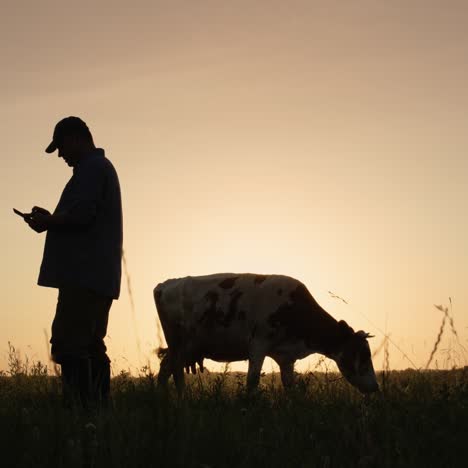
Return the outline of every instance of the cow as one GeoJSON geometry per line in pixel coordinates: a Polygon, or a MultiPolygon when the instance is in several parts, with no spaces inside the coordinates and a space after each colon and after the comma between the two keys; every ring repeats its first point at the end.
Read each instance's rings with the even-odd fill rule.
{"type": "Polygon", "coordinates": [[[153,291],[156,307],[168,346],[167,352],[163,354],[157,384],[164,387],[172,374],[176,387],[180,393],[184,386],[184,368],[195,368],[195,363],[202,364],[204,358],[225,362],[248,360],[247,390],[254,390],[258,385],[264,358],[269,355],[279,366],[282,384],[286,389],[294,384],[294,362],[313,353],[320,353],[335,361],[339,369],[347,381],[363,393],[378,391],[379,387],[377,383],[367,339],[371,336],[363,331],[355,331],[343,320],[337,321],[318,304],[303,283],[294,278],[282,275],[266,275],[247,273],[222,273],[208,275],[170,279],[158,284],[153,291]]]}

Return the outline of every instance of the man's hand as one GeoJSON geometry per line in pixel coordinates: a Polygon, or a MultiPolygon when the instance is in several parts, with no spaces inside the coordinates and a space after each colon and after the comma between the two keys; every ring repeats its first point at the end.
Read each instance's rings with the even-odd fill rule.
{"type": "Polygon", "coordinates": [[[24,218],[25,222],[36,232],[41,233],[47,230],[49,226],[49,220],[52,215],[51,215],[49,211],[43,208],[35,206],[32,210],[29,216],[24,218]]]}

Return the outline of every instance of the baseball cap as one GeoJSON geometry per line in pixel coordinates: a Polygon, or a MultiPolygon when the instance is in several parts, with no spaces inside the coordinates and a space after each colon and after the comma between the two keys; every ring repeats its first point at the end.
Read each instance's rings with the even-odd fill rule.
{"type": "Polygon", "coordinates": [[[69,116],[59,121],[56,125],[54,130],[52,142],[48,146],[45,150],[46,153],[52,153],[57,150],[58,142],[62,139],[64,135],[69,134],[82,134],[91,136],[91,134],[88,127],[84,121],[78,117],[73,116],[69,116]]]}

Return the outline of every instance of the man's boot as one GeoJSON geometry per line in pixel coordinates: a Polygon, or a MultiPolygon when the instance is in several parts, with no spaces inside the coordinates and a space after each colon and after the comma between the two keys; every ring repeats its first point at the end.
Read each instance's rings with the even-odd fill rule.
{"type": "Polygon", "coordinates": [[[62,392],[63,406],[69,409],[81,405],[80,398],[79,373],[79,361],[72,359],[66,359],[61,364],[61,372],[62,392]]]}
{"type": "Polygon", "coordinates": [[[99,407],[107,408],[109,404],[110,386],[110,363],[108,359],[93,359],[92,362],[93,393],[94,398],[99,407]]]}
{"type": "Polygon", "coordinates": [[[85,409],[98,408],[105,408],[108,406],[110,389],[110,364],[108,359],[102,359],[91,358],[80,360],[79,369],[79,391],[82,404],[85,409]]]}

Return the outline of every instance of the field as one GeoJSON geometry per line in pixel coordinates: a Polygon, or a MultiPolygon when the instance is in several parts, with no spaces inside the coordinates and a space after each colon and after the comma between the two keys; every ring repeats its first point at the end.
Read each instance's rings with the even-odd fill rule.
{"type": "Polygon", "coordinates": [[[440,371],[400,371],[382,372],[378,375],[382,393],[366,399],[337,374],[322,372],[300,374],[295,389],[286,393],[280,387],[278,374],[268,374],[262,377],[261,388],[255,396],[246,397],[244,375],[229,372],[189,376],[186,397],[178,399],[170,387],[168,394],[158,392],[155,383],[156,374],[145,368],[138,378],[124,373],[112,379],[112,408],[98,414],[61,408],[59,378],[45,375],[45,368],[35,364],[27,372],[13,369],[0,377],[0,442],[2,467],[145,467],[191,467],[195,468],[222,467],[406,467],[468,467],[468,368],[440,371]]]}

